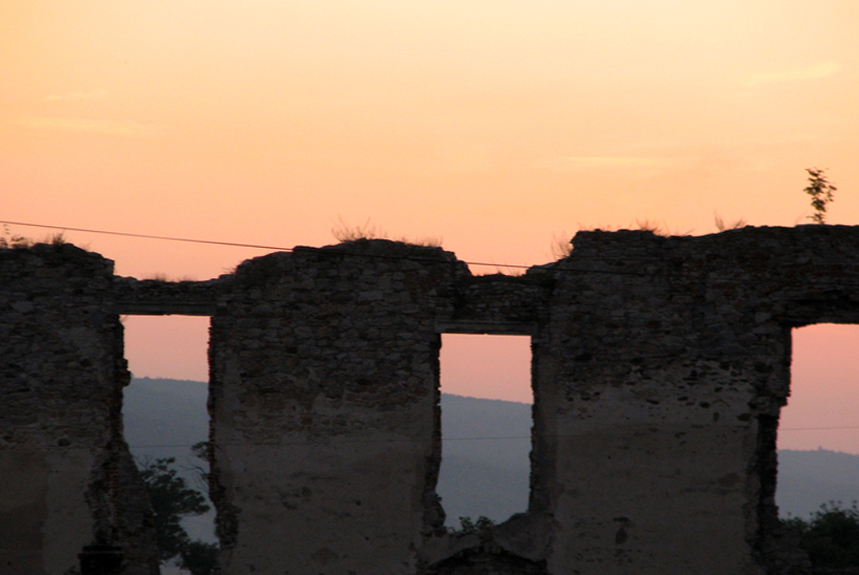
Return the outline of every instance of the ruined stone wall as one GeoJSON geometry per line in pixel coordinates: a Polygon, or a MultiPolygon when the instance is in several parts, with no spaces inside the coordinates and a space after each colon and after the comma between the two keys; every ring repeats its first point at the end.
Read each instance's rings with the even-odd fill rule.
{"type": "Polygon", "coordinates": [[[273,254],[241,264],[230,286],[221,294],[213,321],[210,347],[212,440],[215,446],[214,501],[218,509],[218,532],[224,545],[221,565],[227,573],[415,573],[421,539],[442,529],[443,517],[434,490],[440,457],[438,367],[439,336],[436,332],[434,308],[443,288],[463,265],[439,249],[410,247],[389,242],[360,242],[341,247],[273,254]]]}
{"type": "Polygon", "coordinates": [[[562,573],[571,565],[583,573],[777,573],[788,550],[779,550],[775,486],[775,437],[779,413],[789,393],[790,328],[823,321],[847,323],[859,320],[859,229],[807,226],[793,229],[766,228],[739,230],[714,236],[662,238],[645,232],[583,233],[576,236],[572,255],[557,266],[548,324],[542,325],[535,343],[536,480],[531,510],[553,518],[548,563],[550,572],[562,573]]]}
{"type": "MultiPolygon", "coordinates": [[[[579,233],[571,256],[518,277],[474,277],[450,252],[378,240],[274,254],[243,263],[233,275],[208,282],[144,282],[112,276],[108,262],[70,247],[1,252],[0,323],[4,340],[0,413],[4,427],[0,464],[15,490],[0,491],[0,540],[18,541],[1,551],[20,565],[69,564],[76,548],[92,539],[55,528],[66,515],[98,536],[109,525],[113,539],[129,549],[142,547],[128,532],[146,522],[137,510],[110,508],[116,486],[132,490],[133,480],[99,483],[122,452],[117,420],[119,391],[125,378],[117,313],[183,313],[212,316],[210,351],[211,384],[212,496],[217,508],[223,574],[279,573],[302,574],[398,573],[408,575],[699,573],[787,574],[796,555],[782,539],[774,503],[778,415],[789,393],[790,329],[818,322],[859,323],[859,227],[804,226],[796,228],[750,228],[701,237],[659,237],[647,232],[579,233]],[[434,490],[441,455],[438,374],[440,333],[522,333],[532,336],[534,405],[531,493],[528,511],[482,534],[455,536],[443,532],[443,512],[434,490]],[[78,460],[69,455],[71,445],[85,445],[78,460]],[[69,481],[50,483],[51,468],[69,481]]],[[[129,567],[141,569],[146,560],[133,552],[129,567]]]]}
{"type": "Polygon", "coordinates": [[[777,418],[788,380],[789,329],[763,321],[748,300],[754,288],[745,269],[746,282],[726,268],[709,266],[706,242],[696,238],[662,238],[641,232],[579,235],[573,256],[559,266],[550,322],[539,334],[536,362],[537,418],[541,423],[539,463],[547,462],[550,472],[542,476],[537,491],[547,513],[556,519],[549,559],[551,572],[562,572],[562,566],[575,565],[583,573],[763,573],[756,551],[759,535],[758,504],[762,486],[754,465],[765,446],[759,445],[777,418]]]}
{"type": "Polygon", "coordinates": [[[122,327],[111,306],[114,277],[112,262],[69,245],[40,245],[30,249],[0,249],[0,571],[5,575],[64,575],[77,572],[77,555],[85,544],[98,543],[121,544],[132,568],[127,573],[154,573],[158,565],[153,561],[154,543],[151,518],[145,518],[148,502],[121,433],[121,389],[129,378],[122,352],[122,327]]]}

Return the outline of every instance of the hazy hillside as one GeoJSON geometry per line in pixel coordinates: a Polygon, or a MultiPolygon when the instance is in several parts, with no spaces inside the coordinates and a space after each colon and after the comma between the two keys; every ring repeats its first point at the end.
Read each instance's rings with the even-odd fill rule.
{"type": "MultiPolygon", "coordinates": [[[[206,407],[209,384],[191,381],[141,378],[134,380],[124,391],[124,414],[125,436],[132,453],[138,460],[153,459],[163,457],[175,457],[182,475],[190,485],[205,492],[193,467],[202,463],[190,455],[190,445],[208,439],[208,415],[206,407]]],[[[214,509],[208,515],[186,519],[184,524],[192,538],[215,542],[214,529],[214,509]]]]}
{"type": "Polygon", "coordinates": [[[150,454],[160,456],[176,456],[178,461],[184,462],[188,456],[190,445],[208,439],[208,414],[206,410],[208,384],[194,381],[141,378],[135,380],[124,390],[124,418],[126,439],[135,453],[145,457],[150,454]]]}
{"type": "Polygon", "coordinates": [[[437,491],[442,498],[448,525],[459,526],[459,516],[477,517],[483,515],[502,522],[514,513],[527,511],[530,465],[529,461],[531,424],[531,405],[527,404],[442,394],[442,463],[437,491]]]}
{"type": "MultiPolygon", "coordinates": [[[[526,511],[528,498],[531,405],[520,403],[442,395],[443,460],[437,489],[448,517],[447,525],[458,525],[458,517],[485,515],[501,522],[515,512],[526,511]]],[[[176,457],[190,482],[196,478],[190,467],[197,462],[190,457],[191,444],[208,439],[208,417],[206,409],[207,383],[142,378],[134,380],[125,393],[125,420],[126,438],[137,457],[176,457]]],[[[859,497],[859,456],[823,450],[811,451],[781,450],[778,498],[781,514],[805,517],[826,501],[839,500],[847,504],[859,497]]],[[[211,516],[189,520],[189,529],[194,537],[212,540],[211,516]]]]}
{"type": "Polygon", "coordinates": [[[805,518],[811,513],[819,509],[821,504],[830,501],[839,501],[848,506],[855,500],[859,500],[859,456],[852,454],[819,449],[809,451],[779,450],[779,481],[777,493],[777,502],[782,516],[790,515],[805,518]]]}

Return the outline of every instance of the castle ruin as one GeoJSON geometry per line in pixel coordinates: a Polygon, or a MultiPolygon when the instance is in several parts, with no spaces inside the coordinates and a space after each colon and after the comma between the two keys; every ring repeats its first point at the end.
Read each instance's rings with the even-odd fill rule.
{"type": "Polygon", "coordinates": [[[112,261],[67,244],[0,250],[0,572],[10,575],[70,575],[77,572],[80,549],[93,543],[120,546],[128,575],[154,575],[158,569],[150,506],[122,434],[122,389],[128,382],[121,314],[210,316],[211,497],[216,506],[222,575],[437,575],[788,574],[797,558],[780,526],[774,501],[777,467],[775,443],[779,417],[790,391],[791,329],[816,323],[859,323],[859,227],[745,228],[702,237],[661,237],[645,231],[579,232],[571,256],[516,276],[475,276],[449,251],[381,240],[363,240],[321,248],[300,248],[247,260],[232,274],[204,282],[143,281],[114,275],[112,261]],[[435,490],[441,458],[439,351],[441,333],[529,335],[532,343],[533,420],[529,509],[484,533],[455,536],[444,531],[444,511],[435,490]]]}

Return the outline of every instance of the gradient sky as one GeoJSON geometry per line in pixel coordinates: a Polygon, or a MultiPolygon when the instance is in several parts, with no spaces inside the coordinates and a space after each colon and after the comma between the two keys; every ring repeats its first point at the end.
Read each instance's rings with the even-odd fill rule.
{"type": "MultiPolygon", "coordinates": [[[[331,227],[371,222],[396,238],[438,238],[463,260],[536,264],[551,260],[551,243],[582,228],[625,228],[647,220],[675,233],[712,234],[715,215],[756,225],[795,225],[812,213],[803,189],[807,167],[823,167],[839,188],[828,222],[859,222],[859,33],[859,3],[854,0],[577,0],[291,1],[266,0],[66,1],[31,0],[0,5],[0,220],[280,246],[332,244],[331,227]]],[[[266,250],[215,247],[68,232],[67,239],[113,258],[121,275],[206,279],[266,250]]],[[[196,334],[179,341],[205,350],[205,330],[198,319],[170,318],[172,331],[196,334]]],[[[151,361],[133,360],[138,375],[162,375],[157,352],[151,361]]],[[[12,225],[11,231],[40,238],[49,231],[12,225]]],[[[844,337],[823,330],[818,337],[831,349],[844,337]]],[[[143,326],[142,340],[165,339],[143,326]]]]}

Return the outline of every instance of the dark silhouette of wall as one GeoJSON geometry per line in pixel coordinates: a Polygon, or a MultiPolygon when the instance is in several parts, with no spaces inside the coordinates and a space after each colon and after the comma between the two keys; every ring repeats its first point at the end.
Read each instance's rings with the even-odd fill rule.
{"type": "Polygon", "coordinates": [[[121,433],[121,389],[129,378],[122,355],[121,314],[187,314],[212,316],[210,349],[211,495],[218,510],[222,573],[561,574],[802,573],[802,561],[779,526],[775,504],[777,417],[789,394],[791,329],[818,322],[859,322],[859,227],[802,226],[795,228],[747,228],[704,237],[661,237],[645,231],[579,232],[571,256],[519,276],[474,276],[451,252],[381,240],[363,240],[322,248],[299,248],[246,261],[233,274],[205,282],[158,282],[113,276],[112,262],[69,245],[0,250],[0,425],[0,469],[6,485],[0,489],[0,564],[10,573],[70,574],[82,546],[92,543],[122,546],[128,573],[152,573],[157,569],[148,507],[121,433]],[[534,403],[529,510],[481,533],[447,534],[435,486],[441,456],[438,365],[440,333],[529,334],[532,338],[534,403]]]}

